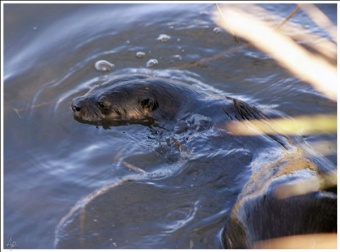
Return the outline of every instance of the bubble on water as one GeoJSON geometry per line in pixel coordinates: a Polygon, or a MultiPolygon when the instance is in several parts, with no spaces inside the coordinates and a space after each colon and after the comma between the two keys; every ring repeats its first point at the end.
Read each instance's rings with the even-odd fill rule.
{"type": "Polygon", "coordinates": [[[170,40],[172,38],[168,35],[164,34],[160,34],[158,38],[156,39],[161,42],[166,42],[170,40]]]}
{"type": "Polygon", "coordinates": [[[150,59],[146,64],[147,67],[152,67],[158,64],[158,60],[156,59],[150,59]]]}
{"type": "Polygon", "coordinates": [[[216,33],[217,33],[217,34],[222,32],[222,29],[218,27],[216,27],[212,30],[216,33]]]}
{"type": "Polygon", "coordinates": [[[180,55],[173,55],[172,58],[176,60],[182,60],[182,56],[180,55]]]}
{"type": "Polygon", "coordinates": [[[100,72],[107,72],[112,70],[115,66],[114,64],[108,61],[104,60],[100,60],[96,62],[95,65],[94,64],[96,70],[100,72]]]}
{"type": "Polygon", "coordinates": [[[210,14],[206,11],[201,11],[198,13],[202,16],[206,16],[210,14]]]}
{"type": "Polygon", "coordinates": [[[136,57],[140,59],[145,57],[146,55],[146,53],[141,51],[140,51],[136,53],[136,57]]]}

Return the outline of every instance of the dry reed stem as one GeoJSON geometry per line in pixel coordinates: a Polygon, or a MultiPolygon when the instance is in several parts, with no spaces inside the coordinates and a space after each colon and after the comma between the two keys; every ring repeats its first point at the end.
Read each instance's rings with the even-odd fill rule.
{"type": "Polygon", "coordinates": [[[301,179],[297,181],[294,181],[290,183],[279,185],[275,190],[275,197],[278,199],[285,199],[296,196],[320,191],[321,190],[326,190],[335,187],[337,184],[337,174],[336,170],[330,172],[322,174],[319,176],[306,179],[301,179]]]}
{"type": "Polygon", "coordinates": [[[337,141],[335,140],[325,140],[323,141],[315,141],[307,143],[311,146],[311,148],[314,150],[319,154],[323,156],[327,156],[332,155],[337,153],[337,141]]]}
{"type": "Polygon", "coordinates": [[[123,161],[122,164],[123,165],[129,169],[134,171],[140,174],[145,174],[146,172],[142,169],[129,163],[125,161],[123,161]]]}
{"type": "MultiPolygon", "coordinates": [[[[262,132],[260,133],[269,134],[273,134],[294,135],[297,133],[308,135],[322,132],[333,133],[337,132],[337,115],[315,115],[313,116],[302,116],[294,117],[294,120],[283,118],[275,119],[271,119],[270,122],[271,127],[269,127],[267,121],[255,120],[248,121],[262,132]]],[[[226,127],[228,131],[235,135],[255,135],[259,133],[248,127],[244,122],[234,121],[227,124],[226,127]]]]}
{"type": "Polygon", "coordinates": [[[277,238],[256,242],[253,248],[258,249],[337,249],[337,234],[335,233],[324,234],[313,234],[299,235],[277,238]]]}
{"type": "Polygon", "coordinates": [[[304,12],[322,29],[327,32],[334,42],[337,42],[337,28],[325,14],[313,4],[304,4],[300,6],[304,12]]]}
{"type": "Polygon", "coordinates": [[[336,101],[337,97],[336,89],[337,81],[337,72],[336,67],[332,65],[326,60],[309,52],[305,49],[294,42],[291,38],[280,33],[274,30],[257,18],[247,13],[236,5],[227,5],[227,7],[223,8],[223,19],[221,18],[215,21],[221,27],[231,32],[236,32],[236,35],[248,41],[260,50],[267,53],[273,57],[277,62],[290,71],[297,77],[313,85],[313,87],[326,95],[331,99],[336,101]]]}
{"type": "MultiPolygon", "coordinates": [[[[244,49],[251,46],[251,44],[249,43],[244,43],[244,44],[237,46],[217,54],[213,55],[212,56],[203,58],[197,61],[192,63],[188,63],[181,65],[173,67],[170,68],[172,69],[187,69],[195,67],[199,67],[203,65],[206,62],[219,59],[220,58],[231,54],[244,49]]],[[[297,7],[281,22],[274,29],[278,29],[282,27],[291,17],[295,15],[295,14],[299,9],[299,7],[297,7]]],[[[216,4],[217,10],[221,13],[220,17],[224,18],[223,17],[221,10],[218,4],[216,4]]],[[[233,32],[231,32],[235,40],[238,42],[238,38],[236,36],[233,32]]],[[[254,5],[246,5],[250,7],[252,6],[255,8],[257,7],[254,5]]],[[[258,11],[258,9],[255,10],[258,11]]]]}

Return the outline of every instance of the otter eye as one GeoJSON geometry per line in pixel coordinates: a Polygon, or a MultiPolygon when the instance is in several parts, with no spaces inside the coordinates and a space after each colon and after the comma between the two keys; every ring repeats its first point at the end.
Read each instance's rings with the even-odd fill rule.
{"type": "Polygon", "coordinates": [[[97,102],[97,105],[99,109],[106,109],[107,107],[104,102],[97,102]]]}
{"type": "Polygon", "coordinates": [[[158,108],[158,103],[155,99],[151,98],[147,98],[140,101],[141,106],[145,109],[148,109],[149,111],[153,111],[158,108]]]}

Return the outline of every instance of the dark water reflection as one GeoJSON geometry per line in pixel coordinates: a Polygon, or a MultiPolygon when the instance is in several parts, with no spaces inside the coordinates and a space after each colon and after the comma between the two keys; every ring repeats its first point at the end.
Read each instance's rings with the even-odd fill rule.
{"type": "MultiPolygon", "coordinates": [[[[238,155],[247,156],[242,148],[231,153],[223,153],[227,145],[222,144],[212,152],[209,145],[205,145],[204,138],[214,138],[214,135],[200,135],[202,142],[196,141],[192,148],[196,150],[195,162],[183,158],[183,153],[170,148],[147,128],[141,125],[127,125],[105,129],[78,123],[73,119],[70,105],[72,98],[85,92],[91,83],[105,79],[108,73],[97,71],[94,66],[98,60],[107,60],[115,65],[113,71],[128,69],[133,72],[145,67],[148,60],[157,59],[159,64],[151,68],[159,70],[159,74],[187,81],[211,92],[231,95],[253,103],[277,109],[289,115],[324,113],[336,113],[336,105],[305,84],[291,76],[267,56],[252,49],[243,50],[208,63],[203,66],[185,70],[166,70],[221,52],[236,45],[231,35],[224,32],[217,33],[210,17],[214,4],[66,4],[4,4],[4,109],[4,244],[12,238],[18,243],[19,248],[53,248],[55,240],[55,230],[59,222],[79,200],[104,187],[120,181],[127,176],[140,179],[138,183],[127,183],[118,189],[119,197],[111,198],[111,194],[97,199],[97,205],[104,206],[113,201],[111,208],[102,209],[101,215],[89,210],[87,218],[103,222],[112,212],[122,214],[113,231],[101,240],[88,240],[87,247],[126,248],[146,248],[151,247],[176,248],[221,248],[220,233],[223,227],[225,218],[241,185],[231,183],[229,187],[223,185],[248,174],[223,173],[213,157],[221,155],[218,160],[228,160],[230,167],[247,167],[253,158],[239,160],[238,155]],[[138,174],[124,166],[124,161],[133,164],[148,172],[148,176],[138,174]],[[160,34],[170,35],[170,40],[166,42],[156,41],[160,34]],[[132,218],[141,226],[128,226],[128,216],[132,218]],[[202,190],[191,191],[191,185],[202,185],[202,190]],[[136,52],[144,52],[145,56],[141,58],[136,57],[136,52]],[[216,170],[206,170],[207,164],[216,170]]],[[[65,247],[75,247],[82,244],[72,236],[77,237],[78,223],[74,221],[67,228],[70,233],[60,235],[66,239],[65,247]]],[[[326,36],[302,13],[298,13],[293,20],[320,34],[326,36]]],[[[295,6],[294,5],[266,5],[282,16],[286,16],[295,6]]],[[[320,6],[336,25],[336,4],[320,6]]],[[[307,140],[335,140],[337,135],[310,136],[307,140]]],[[[336,165],[336,153],[328,156],[336,165]]]]}

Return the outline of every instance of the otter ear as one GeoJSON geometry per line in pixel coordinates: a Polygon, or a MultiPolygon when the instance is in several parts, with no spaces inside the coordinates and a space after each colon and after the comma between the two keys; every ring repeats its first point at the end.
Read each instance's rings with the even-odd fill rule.
{"type": "Polygon", "coordinates": [[[143,108],[149,110],[149,111],[153,111],[158,108],[158,104],[157,100],[156,100],[152,98],[148,98],[141,100],[140,103],[143,108]]]}

